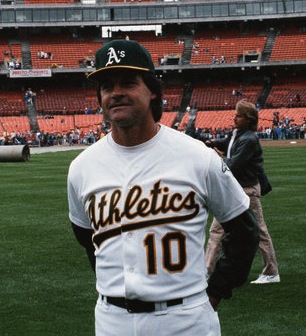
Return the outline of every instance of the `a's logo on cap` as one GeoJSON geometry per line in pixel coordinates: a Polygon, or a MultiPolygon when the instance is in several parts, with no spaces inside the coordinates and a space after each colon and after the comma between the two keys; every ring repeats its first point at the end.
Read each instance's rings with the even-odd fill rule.
{"type": "Polygon", "coordinates": [[[116,50],[112,47],[111,46],[108,50],[108,53],[107,53],[109,56],[107,63],[105,65],[106,68],[109,64],[110,65],[114,64],[114,62],[118,64],[119,63],[121,62],[121,59],[125,57],[125,50],[116,52],[116,50]]]}

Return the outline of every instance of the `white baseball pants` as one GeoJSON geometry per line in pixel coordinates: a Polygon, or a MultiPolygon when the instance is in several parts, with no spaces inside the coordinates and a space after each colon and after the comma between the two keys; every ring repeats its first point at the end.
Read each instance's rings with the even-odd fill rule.
{"type": "Polygon", "coordinates": [[[163,303],[156,304],[156,311],[148,313],[130,313],[125,309],[117,307],[108,303],[99,296],[96,306],[95,313],[95,318],[96,336],[176,336],[188,336],[192,335],[211,336],[221,336],[218,314],[214,311],[209,302],[206,292],[204,291],[198,294],[193,295],[184,299],[182,304],[170,307],[163,303]]]}

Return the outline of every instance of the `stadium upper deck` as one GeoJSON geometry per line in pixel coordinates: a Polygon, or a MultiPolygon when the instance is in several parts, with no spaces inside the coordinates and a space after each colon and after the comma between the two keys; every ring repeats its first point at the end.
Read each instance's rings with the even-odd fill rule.
{"type": "Polygon", "coordinates": [[[23,27],[56,26],[73,26],[81,24],[84,26],[101,25],[159,24],[180,23],[214,22],[248,20],[261,20],[285,18],[306,17],[306,0],[289,0],[285,1],[255,0],[235,1],[214,0],[198,1],[192,0],[186,1],[182,0],[174,1],[158,1],[104,0],[36,0],[0,0],[1,13],[0,20],[1,27],[23,27]]]}

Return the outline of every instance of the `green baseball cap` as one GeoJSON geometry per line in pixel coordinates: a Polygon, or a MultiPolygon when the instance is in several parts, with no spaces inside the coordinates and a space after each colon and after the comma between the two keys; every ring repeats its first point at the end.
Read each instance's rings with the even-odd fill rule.
{"type": "Polygon", "coordinates": [[[155,70],[154,65],[149,52],[141,45],[137,42],[132,40],[114,40],[104,45],[97,51],[95,56],[96,70],[89,74],[87,78],[93,81],[100,82],[102,78],[106,71],[113,69],[118,69],[122,68],[131,69],[148,72],[154,74],[155,70]]]}

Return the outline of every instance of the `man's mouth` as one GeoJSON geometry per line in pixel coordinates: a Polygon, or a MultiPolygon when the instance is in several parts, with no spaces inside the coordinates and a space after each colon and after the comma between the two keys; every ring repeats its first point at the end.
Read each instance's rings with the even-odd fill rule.
{"type": "Polygon", "coordinates": [[[108,107],[111,109],[112,109],[128,106],[128,104],[126,103],[115,103],[117,104],[112,104],[108,107]]]}

